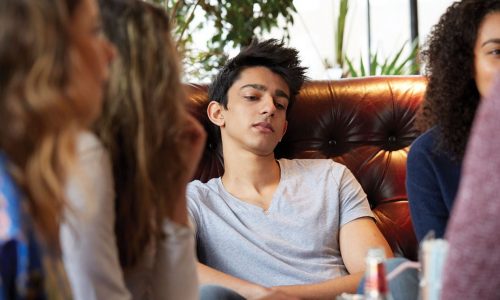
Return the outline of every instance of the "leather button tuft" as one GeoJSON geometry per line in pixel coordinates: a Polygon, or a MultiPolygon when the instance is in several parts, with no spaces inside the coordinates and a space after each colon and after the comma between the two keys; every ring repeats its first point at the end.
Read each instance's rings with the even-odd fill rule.
{"type": "Polygon", "coordinates": [[[389,142],[391,143],[395,143],[397,139],[396,138],[395,136],[390,136],[388,139],[389,142]]]}
{"type": "Polygon", "coordinates": [[[334,140],[329,140],[328,143],[330,145],[335,145],[338,143],[334,140]]]}

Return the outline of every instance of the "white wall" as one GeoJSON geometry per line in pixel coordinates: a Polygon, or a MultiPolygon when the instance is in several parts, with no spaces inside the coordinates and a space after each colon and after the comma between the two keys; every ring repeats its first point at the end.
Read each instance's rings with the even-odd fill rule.
{"type": "MultiPolygon", "coordinates": [[[[308,76],[313,79],[326,79],[332,77],[327,72],[324,65],[325,58],[333,63],[335,57],[334,42],[334,32],[338,10],[338,0],[293,0],[299,14],[295,18],[295,24],[291,27],[290,34],[291,38],[290,45],[298,49],[304,65],[309,67],[308,76]]],[[[370,0],[371,12],[371,38],[372,52],[377,51],[383,57],[393,55],[410,37],[409,0],[370,0]]],[[[362,55],[365,61],[367,56],[368,43],[367,32],[367,0],[351,0],[346,27],[346,35],[345,46],[347,55],[352,58],[358,58],[362,55]]],[[[419,0],[418,6],[419,28],[420,42],[422,43],[432,27],[453,0],[419,0]]],[[[266,37],[282,38],[283,33],[278,28],[266,37]]]]}
{"type": "MultiPolygon", "coordinates": [[[[334,35],[338,10],[339,0],[293,0],[297,11],[294,24],[290,29],[291,38],[289,45],[299,50],[303,64],[309,68],[308,76],[313,79],[330,79],[335,77],[325,67],[324,61],[328,60],[332,64],[335,60],[334,35]]],[[[369,0],[371,9],[371,51],[378,53],[379,57],[385,58],[394,55],[406,41],[410,41],[410,31],[409,0],[369,0]]],[[[359,65],[358,60],[361,56],[366,63],[368,52],[367,21],[367,0],[350,0],[350,7],[346,23],[345,49],[348,57],[355,60],[355,66],[359,65]]],[[[423,43],[431,28],[454,0],[418,0],[419,34],[421,44],[423,43]]],[[[214,29],[208,26],[195,34],[194,39],[197,43],[197,48],[203,49],[208,38],[212,33],[214,29]]],[[[264,38],[273,37],[281,40],[284,35],[283,30],[275,29],[264,38]]],[[[236,55],[239,50],[227,46],[226,50],[230,56],[236,55]]],[[[203,20],[204,16],[200,12],[196,15],[197,19],[203,20]]],[[[188,78],[188,81],[197,81],[198,79],[188,78]]]]}

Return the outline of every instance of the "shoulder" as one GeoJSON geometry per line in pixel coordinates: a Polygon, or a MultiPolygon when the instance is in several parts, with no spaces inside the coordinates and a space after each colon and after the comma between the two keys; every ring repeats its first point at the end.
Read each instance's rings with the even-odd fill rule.
{"type": "Polygon", "coordinates": [[[334,170],[343,170],[347,168],[345,166],[330,159],[290,159],[292,160],[286,159],[279,159],[279,163],[282,168],[289,169],[315,170],[327,169],[334,170]]]}
{"type": "Polygon", "coordinates": [[[114,182],[111,161],[107,151],[103,146],[98,137],[91,132],[87,131],[83,131],[78,136],[76,141],[77,155],[76,163],[69,175],[66,188],[66,194],[73,209],[78,209],[90,215],[98,215],[104,211],[108,212],[111,206],[114,202],[115,193],[114,192],[114,182]]]}
{"type": "Polygon", "coordinates": [[[191,217],[195,219],[191,221],[193,221],[195,225],[199,216],[204,215],[207,210],[211,210],[217,207],[221,208],[220,207],[220,201],[223,196],[224,191],[219,187],[220,176],[219,178],[214,178],[205,183],[198,180],[193,181],[188,184],[186,194],[188,211],[191,217]]]}
{"type": "Polygon", "coordinates": [[[199,180],[195,180],[191,182],[187,185],[187,197],[189,202],[203,201],[210,197],[211,194],[220,194],[220,190],[219,185],[220,177],[214,178],[205,183],[199,180]]]}
{"type": "Polygon", "coordinates": [[[93,133],[88,131],[83,131],[78,135],[76,143],[78,162],[78,171],[91,176],[98,180],[102,180],[102,177],[108,178],[112,176],[112,168],[109,153],[97,136],[93,133]]]}
{"type": "Polygon", "coordinates": [[[102,143],[97,136],[93,133],[89,131],[82,131],[78,136],[76,142],[76,146],[77,152],[80,158],[84,158],[88,159],[105,156],[107,157],[107,152],[102,143]]]}
{"type": "Polygon", "coordinates": [[[415,140],[411,145],[409,150],[407,163],[410,168],[415,164],[420,165],[425,162],[432,163],[432,161],[441,160],[443,159],[447,160],[448,158],[444,153],[437,151],[437,143],[439,139],[440,133],[439,129],[436,127],[434,127],[424,133],[415,140]]]}
{"type": "Polygon", "coordinates": [[[433,165],[441,165],[452,166],[454,165],[452,161],[447,154],[442,151],[437,149],[437,143],[439,139],[440,133],[439,129],[437,127],[433,127],[417,138],[411,145],[408,155],[407,165],[409,170],[416,168],[420,168],[428,164],[433,165]]]}
{"type": "Polygon", "coordinates": [[[332,187],[336,186],[339,187],[343,185],[352,178],[354,177],[347,167],[330,159],[296,159],[290,160],[284,159],[280,159],[279,162],[282,169],[282,173],[287,183],[302,186],[318,185],[319,183],[323,182],[336,183],[329,186],[332,187]]]}
{"type": "Polygon", "coordinates": [[[336,176],[341,176],[347,171],[348,171],[347,167],[330,159],[294,159],[290,160],[286,159],[280,159],[279,162],[281,168],[288,174],[299,174],[302,176],[306,175],[323,174],[328,173],[332,174],[336,176]]]}
{"type": "Polygon", "coordinates": [[[188,183],[187,188],[189,193],[190,192],[199,192],[208,190],[212,188],[216,185],[217,185],[216,181],[220,178],[212,178],[207,182],[205,183],[199,180],[194,180],[188,183]]]}
{"type": "Polygon", "coordinates": [[[102,144],[98,137],[94,133],[87,131],[83,131],[78,136],[76,141],[77,153],[77,164],[72,173],[72,178],[91,185],[87,188],[103,190],[104,189],[108,190],[108,186],[113,186],[113,178],[112,167],[110,157],[108,152],[102,144]]]}
{"type": "Polygon", "coordinates": [[[433,127],[421,135],[411,144],[410,153],[421,152],[426,152],[428,153],[435,152],[440,133],[439,134],[439,129],[437,127],[433,127]]]}

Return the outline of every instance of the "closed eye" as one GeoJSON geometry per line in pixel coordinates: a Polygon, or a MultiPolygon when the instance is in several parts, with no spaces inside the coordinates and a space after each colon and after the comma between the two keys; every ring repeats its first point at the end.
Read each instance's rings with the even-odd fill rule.
{"type": "Polygon", "coordinates": [[[276,103],[275,106],[280,110],[286,110],[286,106],[282,104],[278,103],[276,103]]]}
{"type": "Polygon", "coordinates": [[[494,49],[489,52],[489,53],[495,55],[500,55],[500,49],[494,49]]]}
{"type": "Polygon", "coordinates": [[[250,101],[254,101],[259,99],[259,98],[258,96],[248,95],[249,96],[244,96],[244,98],[250,101]]]}

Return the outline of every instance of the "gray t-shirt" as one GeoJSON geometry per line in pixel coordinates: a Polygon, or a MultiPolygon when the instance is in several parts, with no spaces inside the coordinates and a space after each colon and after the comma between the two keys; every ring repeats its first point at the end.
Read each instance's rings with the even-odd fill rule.
{"type": "Polygon", "coordinates": [[[198,252],[200,261],[213,268],[236,277],[265,286],[304,284],[319,282],[348,274],[341,257],[339,245],[339,229],[347,223],[361,217],[373,217],[365,194],[353,175],[345,166],[326,159],[296,160],[280,159],[279,163],[281,171],[281,178],[268,210],[249,204],[234,197],[225,190],[220,178],[214,178],[205,184],[199,181],[193,181],[188,186],[188,207],[192,220],[196,227],[198,252]]]}

